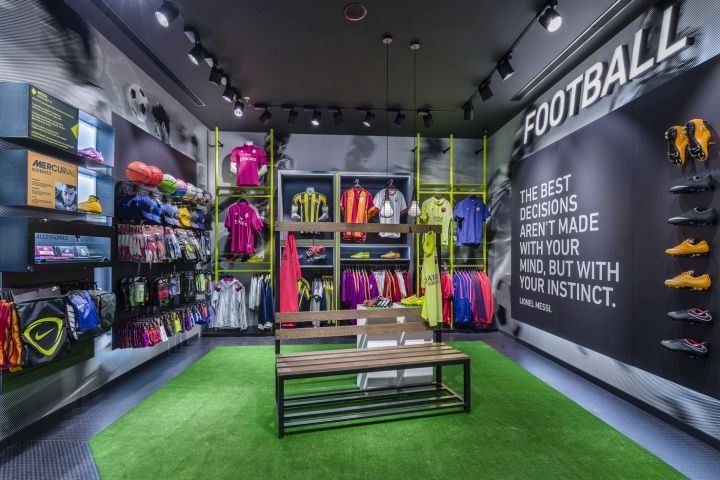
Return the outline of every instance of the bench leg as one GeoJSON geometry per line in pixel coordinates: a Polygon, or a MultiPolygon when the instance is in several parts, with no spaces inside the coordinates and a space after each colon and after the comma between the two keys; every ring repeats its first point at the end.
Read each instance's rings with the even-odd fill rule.
{"type": "Polygon", "coordinates": [[[278,430],[278,437],[283,439],[284,435],[284,379],[278,377],[277,380],[276,394],[278,430]]]}
{"type": "Polygon", "coordinates": [[[463,364],[464,384],[464,409],[466,413],[471,413],[471,377],[470,362],[468,361],[463,364]]]}
{"type": "Polygon", "coordinates": [[[434,369],[435,377],[435,381],[437,385],[438,388],[441,388],[443,384],[442,366],[435,366],[434,369]]]}

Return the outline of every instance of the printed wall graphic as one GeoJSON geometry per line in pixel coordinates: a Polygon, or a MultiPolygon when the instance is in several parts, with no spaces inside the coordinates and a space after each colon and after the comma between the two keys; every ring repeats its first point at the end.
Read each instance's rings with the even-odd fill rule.
{"type": "Polygon", "coordinates": [[[29,90],[29,137],[73,153],[77,152],[78,138],[78,120],[79,114],[78,110],[32,85],[29,90]]]}
{"type": "Polygon", "coordinates": [[[27,165],[27,204],[31,206],[69,211],[77,211],[78,197],[78,169],[76,165],[34,152],[29,150],[27,165]]]}

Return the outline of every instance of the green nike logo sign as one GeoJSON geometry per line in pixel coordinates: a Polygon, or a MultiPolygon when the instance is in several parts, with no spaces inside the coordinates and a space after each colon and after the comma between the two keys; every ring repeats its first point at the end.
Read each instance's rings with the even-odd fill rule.
{"type": "Polygon", "coordinates": [[[53,329],[51,329],[41,334],[37,334],[35,335],[35,339],[36,341],[40,341],[49,334],[52,333],[53,329]]]}
{"type": "Polygon", "coordinates": [[[28,344],[44,355],[50,357],[54,355],[60,346],[63,336],[64,327],[62,318],[54,317],[45,317],[34,321],[24,330],[22,335],[26,342],[28,344]],[[43,324],[48,329],[40,333],[35,333],[43,324]],[[43,341],[42,341],[52,333],[56,334],[43,341]]]}

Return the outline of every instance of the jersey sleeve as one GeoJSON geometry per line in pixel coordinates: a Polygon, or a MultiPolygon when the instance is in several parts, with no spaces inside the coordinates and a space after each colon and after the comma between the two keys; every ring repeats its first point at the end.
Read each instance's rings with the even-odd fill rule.
{"type": "Polygon", "coordinates": [[[344,191],[341,196],[340,203],[340,208],[343,213],[346,211],[347,201],[347,191],[344,191]]]}
{"type": "Polygon", "coordinates": [[[267,157],[265,152],[263,149],[259,149],[259,151],[257,157],[258,163],[258,167],[262,167],[263,166],[268,165],[267,157]]]}
{"type": "Polygon", "coordinates": [[[262,218],[256,213],[254,213],[252,221],[252,225],[253,229],[257,232],[260,231],[264,228],[264,223],[262,218]]]}
{"type": "Polygon", "coordinates": [[[320,208],[328,207],[327,206],[327,199],[325,195],[321,194],[319,194],[318,199],[318,204],[320,208]]]}
{"type": "MultiPolygon", "coordinates": [[[[375,214],[379,212],[379,208],[376,207],[372,201],[367,201],[366,203],[367,219],[370,220],[375,214]]],[[[367,192],[367,196],[368,200],[373,199],[372,195],[368,190],[367,192]]]]}
{"type": "Polygon", "coordinates": [[[228,209],[224,225],[227,229],[230,229],[232,225],[232,221],[231,219],[233,211],[233,206],[232,206],[228,209]]]}
{"type": "Polygon", "coordinates": [[[421,213],[419,217],[418,216],[419,223],[426,224],[428,223],[429,218],[429,214],[428,210],[429,206],[427,201],[424,201],[421,207],[421,213]]]}
{"type": "Polygon", "coordinates": [[[230,158],[230,163],[233,164],[237,164],[238,162],[239,149],[237,147],[232,150],[230,158]]]}
{"type": "Polygon", "coordinates": [[[463,200],[456,205],[453,215],[456,220],[460,220],[464,219],[464,215],[462,210],[464,200],[463,200]]]}
{"type": "Polygon", "coordinates": [[[491,217],[491,213],[483,201],[481,209],[481,218],[483,222],[491,217]]]}
{"type": "Polygon", "coordinates": [[[375,207],[381,210],[383,202],[384,199],[383,190],[380,190],[374,197],[373,202],[375,207]]]}

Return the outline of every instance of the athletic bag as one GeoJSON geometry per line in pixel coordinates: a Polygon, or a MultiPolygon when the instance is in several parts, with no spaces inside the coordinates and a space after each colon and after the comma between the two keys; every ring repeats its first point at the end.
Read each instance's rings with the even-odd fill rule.
{"type": "Polygon", "coordinates": [[[16,307],[20,321],[21,336],[23,343],[22,365],[26,367],[44,365],[67,354],[69,347],[67,332],[65,325],[65,302],[63,297],[37,299],[16,303],[16,307]]]}

